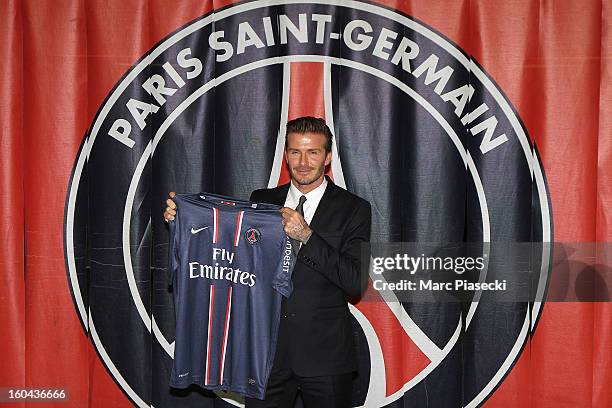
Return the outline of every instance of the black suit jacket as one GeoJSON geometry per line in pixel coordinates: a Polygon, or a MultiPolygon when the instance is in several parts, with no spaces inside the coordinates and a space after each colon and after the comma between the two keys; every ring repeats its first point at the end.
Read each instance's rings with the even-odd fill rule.
{"type": "MultiPolygon", "coordinates": [[[[313,233],[306,244],[302,245],[293,272],[293,294],[283,301],[275,363],[275,367],[291,368],[297,375],[306,377],[339,374],[357,370],[356,354],[353,342],[352,326],[347,301],[361,295],[367,283],[367,266],[362,270],[362,247],[369,242],[371,226],[371,206],[367,201],[337,186],[328,177],[328,184],[310,224],[313,233]]],[[[284,205],[289,188],[289,183],[276,188],[257,190],[250,196],[251,201],[284,205]]]]}

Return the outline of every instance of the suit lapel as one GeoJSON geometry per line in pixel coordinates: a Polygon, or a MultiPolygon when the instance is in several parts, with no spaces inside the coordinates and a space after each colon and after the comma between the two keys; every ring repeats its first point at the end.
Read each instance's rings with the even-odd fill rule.
{"type": "Polygon", "coordinates": [[[321,199],[313,216],[310,226],[315,230],[320,229],[320,226],[327,224],[326,215],[334,214],[333,208],[330,212],[330,206],[334,205],[334,200],[332,198],[336,187],[334,183],[326,176],[328,183],[326,187],[325,191],[321,199]]]}

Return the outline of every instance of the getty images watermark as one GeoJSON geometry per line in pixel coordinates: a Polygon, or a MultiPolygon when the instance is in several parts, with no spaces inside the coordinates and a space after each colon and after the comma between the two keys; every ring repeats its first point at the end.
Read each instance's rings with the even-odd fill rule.
{"type": "Polygon", "coordinates": [[[370,278],[362,301],[395,300],[402,302],[535,302],[575,301],[596,302],[609,301],[612,287],[612,243],[533,243],[529,242],[453,243],[417,243],[404,242],[400,243],[373,243],[362,248],[362,279],[370,278]]]}

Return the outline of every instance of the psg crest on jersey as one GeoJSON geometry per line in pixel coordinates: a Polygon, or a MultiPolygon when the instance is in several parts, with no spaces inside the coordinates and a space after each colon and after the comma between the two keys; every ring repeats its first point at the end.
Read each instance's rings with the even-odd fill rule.
{"type": "Polygon", "coordinates": [[[244,232],[244,237],[247,242],[252,245],[256,244],[260,239],[261,238],[261,234],[259,230],[255,228],[249,228],[244,232]]]}
{"type": "MultiPolygon", "coordinates": [[[[537,154],[516,111],[484,68],[435,28],[392,9],[366,2],[329,0],[301,1],[245,1],[210,13],[177,29],[135,62],[107,96],[90,127],[77,156],[66,201],[65,234],[67,276],[78,315],[99,356],[118,385],[136,406],[172,407],[187,404],[241,406],[239,397],[196,390],[179,394],[168,387],[174,352],[174,311],[168,277],[168,230],[162,217],[167,192],[210,192],[246,199],[254,189],[276,186],[282,173],[285,125],[298,100],[324,107],[325,119],[334,134],[331,171],[334,182],[371,202],[373,211],[372,242],[552,242],[552,218],[544,174],[537,154]],[[320,83],[321,91],[300,95],[320,83]]],[[[353,384],[353,406],[480,406],[508,376],[535,328],[544,303],[538,302],[502,305],[486,301],[486,293],[465,305],[404,302],[388,293],[378,299],[351,305],[360,370],[353,384]]],[[[545,290],[548,279],[547,250],[538,254],[538,292],[545,290]]],[[[251,246],[261,241],[260,230],[251,226],[242,235],[251,246]]]]}

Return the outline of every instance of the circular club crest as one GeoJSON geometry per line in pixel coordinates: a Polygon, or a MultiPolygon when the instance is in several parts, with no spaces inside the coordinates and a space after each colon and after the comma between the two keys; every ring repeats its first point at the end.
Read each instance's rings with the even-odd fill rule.
{"type": "MultiPolygon", "coordinates": [[[[66,202],[65,239],[67,274],[77,312],[101,359],[120,387],[137,406],[171,407],[177,398],[198,400],[211,397],[197,392],[176,396],[167,387],[174,353],[174,313],[167,269],[167,234],[160,207],[168,191],[210,191],[246,197],[251,189],[276,185],[281,170],[293,64],[308,63],[321,65],[326,119],[334,133],[332,168],[335,182],[376,204],[372,237],[379,241],[517,241],[552,242],[552,219],[544,174],[539,159],[515,110],[485,71],[464,51],[430,27],[394,10],[359,1],[303,1],[251,1],[213,12],[178,29],[143,56],[116,85],[96,115],[75,163],[66,202]],[[421,221],[395,221],[409,208],[421,221]],[[260,168],[243,170],[256,157],[260,168]],[[215,191],[222,184],[227,191],[215,191]]],[[[474,407],[483,403],[511,370],[540,316],[542,304],[537,302],[502,311],[482,296],[462,311],[451,305],[407,305],[388,295],[379,301],[349,305],[354,318],[360,366],[353,397],[354,406],[382,407],[404,398],[417,402],[426,395],[431,406],[440,406],[456,394],[459,406],[474,407]],[[412,352],[399,354],[397,344],[412,352]],[[503,316],[504,324],[495,324],[496,316],[503,316]],[[393,339],[385,328],[393,327],[393,339]]],[[[537,260],[541,264],[538,293],[545,290],[548,278],[546,246],[537,260]]],[[[262,235],[251,227],[243,235],[249,244],[256,244],[262,235]]],[[[241,406],[241,399],[222,394],[228,403],[241,406]]]]}
{"type": "Polygon", "coordinates": [[[251,227],[246,230],[244,234],[244,237],[247,242],[252,245],[258,243],[261,237],[261,234],[259,230],[255,228],[251,227]]]}

